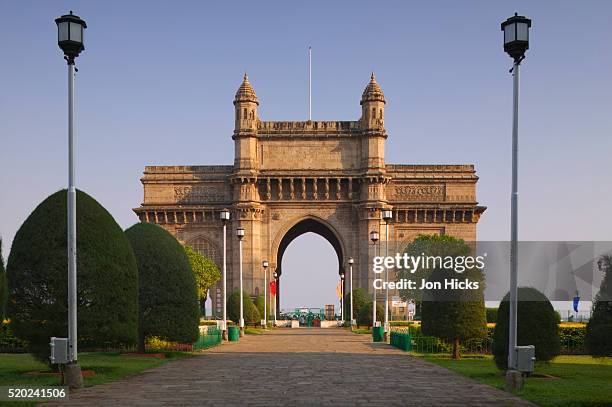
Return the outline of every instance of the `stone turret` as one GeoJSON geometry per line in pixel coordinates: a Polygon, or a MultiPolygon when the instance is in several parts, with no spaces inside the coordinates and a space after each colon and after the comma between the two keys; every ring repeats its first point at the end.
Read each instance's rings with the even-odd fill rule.
{"type": "Polygon", "coordinates": [[[255,130],[256,128],[258,118],[257,107],[259,104],[256,94],[248,79],[248,75],[245,73],[241,84],[236,93],[235,98],[233,103],[235,107],[235,131],[244,130],[255,130]]]}
{"type": "MultiPolygon", "coordinates": [[[[362,167],[366,170],[368,174],[384,174],[384,144],[387,136],[384,126],[384,110],[386,102],[381,87],[377,82],[374,73],[372,73],[370,80],[363,92],[360,104],[362,107],[362,115],[359,122],[362,130],[362,167]]],[[[380,187],[376,194],[378,199],[383,199],[380,195],[381,189],[380,187]]],[[[373,199],[372,194],[369,194],[368,199],[373,199]]]]}
{"type": "Polygon", "coordinates": [[[372,73],[370,81],[363,92],[361,102],[362,110],[361,123],[363,129],[375,129],[384,128],[384,109],[386,101],[385,102],[384,94],[380,86],[377,82],[374,73],[372,73]]]}

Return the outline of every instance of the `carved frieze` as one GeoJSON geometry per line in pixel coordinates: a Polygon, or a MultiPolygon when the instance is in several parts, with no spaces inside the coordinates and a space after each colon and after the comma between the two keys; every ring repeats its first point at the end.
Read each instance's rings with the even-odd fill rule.
{"type": "Polygon", "coordinates": [[[209,186],[197,185],[199,186],[174,186],[174,198],[177,203],[199,203],[220,202],[225,200],[225,193],[223,187],[209,186]]]}
{"type": "Polygon", "coordinates": [[[387,191],[389,199],[399,201],[424,201],[428,202],[435,201],[444,201],[446,193],[445,184],[392,184],[387,191]]]}

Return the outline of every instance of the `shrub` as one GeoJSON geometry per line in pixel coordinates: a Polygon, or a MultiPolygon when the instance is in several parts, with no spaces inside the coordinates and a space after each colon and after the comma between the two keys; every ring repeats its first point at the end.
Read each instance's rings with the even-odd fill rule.
{"type": "Polygon", "coordinates": [[[260,319],[263,319],[265,313],[264,308],[267,308],[267,311],[269,311],[269,307],[264,307],[265,303],[265,301],[264,296],[260,295],[261,296],[256,297],[254,301],[254,304],[258,311],[260,316],[260,319]]]}
{"type": "Polygon", "coordinates": [[[5,271],[4,260],[2,253],[2,239],[0,239],[0,324],[5,318],[6,312],[6,303],[8,295],[8,291],[5,271]]]}
{"type": "Polygon", "coordinates": [[[198,338],[199,312],[195,279],[188,259],[182,246],[170,233],[158,226],[148,223],[138,223],[127,229],[125,233],[133,248],[138,268],[139,278],[139,349],[142,353],[145,348],[145,338],[154,336],[166,341],[172,342],[193,343],[198,338]]]}
{"type": "MultiPolygon", "coordinates": [[[[517,345],[534,345],[536,358],[540,361],[548,361],[560,354],[560,341],[555,311],[547,297],[536,289],[528,287],[518,287],[518,303],[517,318],[518,322],[517,339],[517,345]]],[[[499,306],[498,313],[498,320],[494,331],[493,352],[496,365],[501,370],[507,370],[509,323],[509,294],[506,294],[499,306]]]]}
{"type": "Polygon", "coordinates": [[[206,302],[209,289],[222,277],[221,273],[215,263],[189,246],[185,246],[184,249],[188,257],[194,276],[196,284],[197,294],[202,312],[205,316],[205,302],[206,302]]]}
{"type": "Polygon", "coordinates": [[[592,314],[586,329],[586,347],[592,355],[597,357],[612,356],[612,256],[606,255],[600,258],[598,262],[598,268],[604,275],[599,292],[592,307],[592,314]]]}
{"type": "MultiPolygon", "coordinates": [[[[357,319],[360,311],[363,306],[372,300],[371,296],[362,288],[355,288],[352,293],[353,297],[353,318],[357,319]]],[[[347,293],[345,297],[344,302],[344,312],[345,320],[348,321],[350,320],[350,305],[351,293],[347,293]]]]}
{"type": "MultiPolygon", "coordinates": [[[[363,325],[366,326],[372,326],[373,302],[371,301],[361,307],[358,314],[357,321],[359,326],[363,325]]],[[[384,309],[383,305],[379,302],[377,302],[376,310],[377,314],[377,320],[382,322],[384,319],[384,309]]]]}
{"type": "MultiPolygon", "coordinates": [[[[453,344],[452,358],[460,359],[461,342],[483,338],[486,334],[486,321],[483,290],[484,286],[484,280],[481,271],[475,267],[466,268],[461,274],[438,265],[434,265],[428,275],[428,281],[439,282],[443,288],[448,277],[460,278],[479,283],[478,289],[463,290],[441,289],[424,290],[421,294],[421,328],[424,335],[437,337],[453,344]]],[[[464,241],[447,235],[420,235],[408,247],[406,251],[414,256],[415,250],[423,250],[419,255],[423,253],[428,256],[453,257],[461,257],[471,255],[471,249],[464,241]]]]}
{"type": "MultiPolygon", "coordinates": [[[[11,328],[16,336],[28,342],[28,350],[41,360],[48,361],[50,336],[67,337],[67,194],[65,189],[48,197],[32,212],[19,229],[14,239],[7,266],[7,277],[10,296],[6,313],[12,319],[11,328]]],[[[81,347],[116,346],[134,344],[137,337],[137,295],[138,291],[136,262],[129,243],[122,231],[110,214],[94,199],[82,191],[77,191],[76,207],[77,223],[77,264],[78,342],[81,347]]]]}
{"type": "MultiPolygon", "coordinates": [[[[260,323],[261,319],[260,313],[248,294],[243,291],[243,316],[246,324],[256,325],[260,323]]],[[[238,326],[240,319],[240,291],[236,291],[229,296],[227,304],[227,312],[228,318],[234,321],[238,326]]]]}
{"type": "Polygon", "coordinates": [[[489,323],[496,323],[497,321],[498,309],[496,308],[486,308],[486,322],[489,323]]]}

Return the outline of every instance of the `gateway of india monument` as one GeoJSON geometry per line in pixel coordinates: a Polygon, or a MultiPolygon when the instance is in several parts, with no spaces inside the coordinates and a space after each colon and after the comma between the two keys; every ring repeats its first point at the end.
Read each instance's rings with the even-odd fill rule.
{"type": "MultiPolygon", "coordinates": [[[[223,229],[220,213],[225,207],[232,213],[227,230],[227,296],[239,288],[239,245],[235,230],[241,226],[245,231],[243,242],[243,288],[253,296],[263,295],[264,285],[263,259],[269,261],[268,278],[277,272],[277,314],[282,292],[282,259],[286,248],[293,239],[307,232],[317,233],[329,241],[338,256],[339,269],[332,272],[345,272],[348,280],[348,258],[353,257],[353,287],[366,289],[371,295],[374,276],[370,264],[375,251],[369,237],[371,230],[379,231],[378,254],[385,246],[385,230],[382,209],[391,209],[393,216],[389,223],[389,255],[402,251],[419,234],[448,234],[469,241],[476,240],[476,225],[485,207],[479,206],[476,197],[477,176],[473,165],[425,165],[389,164],[385,162],[385,142],[388,136],[384,126],[385,97],[373,74],[361,97],[362,116],[356,121],[264,121],[258,115],[259,100],[246,75],[235,95],[234,161],[233,165],[145,166],[143,179],[144,197],[142,205],[134,210],[141,221],[155,223],[172,233],[181,243],[189,245],[222,267],[223,229]]],[[[222,282],[209,292],[213,302],[213,315],[222,314],[222,282]]],[[[380,301],[384,299],[384,291],[380,290],[380,301]]]]}

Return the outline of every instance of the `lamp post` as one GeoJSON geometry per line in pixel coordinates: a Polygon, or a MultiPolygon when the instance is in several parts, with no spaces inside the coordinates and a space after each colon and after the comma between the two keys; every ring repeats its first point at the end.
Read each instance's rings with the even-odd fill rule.
{"type": "Polygon", "coordinates": [[[239,241],[239,266],[240,288],[240,316],[239,325],[240,329],[239,336],[244,336],[244,324],[243,303],[243,275],[242,270],[243,272],[242,261],[243,258],[242,253],[242,245],[243,239],[245,235],[245,230],[242,228],[238,228],[236,231],[236,235],[239,241]]]}
{"type": "Polygon", "coordinates": [[[230,219],[230,213],[228,209],[223,209],[220,213],[220,218],[223,224],[223,268],[222,272],[223,280],[223,315],[222,332],[222,336],[223,340],[228,340],[227,329],[227,309],[226,305],[227,301],[227,244],[226,240],[227,223],[230,219]]]}
{"type": "MultiPolygon", "coordinates": [[[[376,308],[376,290],[374,286],[373,287],[373,315],[372,326],[373,328],[377,326],[377,322],[376,317],[377,317],[376,308]]],[[[374,230],[370,232],[370,239],[373,243],[374,249],[374,256],[378,255],[377,254],[376,249],[376,243],[378,242],[379,238],[379,232],[374,230]]],[[[373,277],[375,277],[375,275],[373,272],[373,277]]]]}
{"type": "Polygon", "coordinates": [[[342,325],[344,325],[344,288],[345,278],[345,274],[343,271],[340,275],[341,281],[341,317],[342,325]]]}
{"type": "MultiPolygon", "coordinates": [[[[387,284],[385,288],[385,304],[384,327],[384,339],[385,343],[388,340],[389,332],[389,285],[387,284]]],[[[389,223],[393,215],[392,210],[388,209],[384,209],[382,212],[382,217],[385,222],[385,257],[388,257],[389,235],[389,223]]],[[[389,280],[389,274],[388,269],[389,268],[385,267],[385,281],[388,282],[389,280]]]]}
{"type": "Polygon", "coordinates": [[[515,13],[514,16],[501,23],[501,28],[504,33],[504,50],[513,58],[514,62],[511,72],[513,76],[513,114],[512,137],[512,180],[511,203],[511,236],[510,259],[510,309],[508,363],[509,372],[516,371],[517,367],[516,347],[517,343],[517,318],[518,252],[518,158],[518,108],[519,86],[519,66],[524,58],[525,51],[529,48],[529,29],[531,25],[531,20],[515,13]]]}
{"type": "Polygon", "coordinates": [[[67,364],[65,370],[66,383],[72,388],[80,388],[83,384],[80,366],[77,362],[78,355],[77,340],[77,293],[76,232],[76,197],[74,155],[74,86],[75,58],[85,49],[83,38],[84,29],[87,27],[85,21],[81,19],[70,11],[70,14],[64,15],[55,20],[58,30],[58,45],[63,52],[68,68],[68,180],[67,203],[67,225],[68,289],[68,345],[67,364]]]}
{"type": "Polygon", "coordinates": [[[276,327],[277,317],[277,307],[276,300],[278,289],[278,283],[277,281],[278,277],[278,273],[275,271],[273,275],[274,277],[275,286],[274,301],[274,311],[273,315],[274,319],[273,318],[274,323],[273,326],[276,327]]]}
{"type": "Polygon", "coordinates": [[[353,273],[353,268],[354,260],[351,256],[348,260],[349,268],[349,279],[350,301],[350,320],[351,328],[354,324],[353,313],[353,277],[352,279],[353,273]]]}
{"type": "Polygon", "coordinates": [[[267,329],[267,293],[268,289],[267,282],[267,270],[269,266],[269,262],[267,260],[263,260],[262,264],[264,271],[264,320],[263,318],[264,324],[264,329],[267,329]]]}

